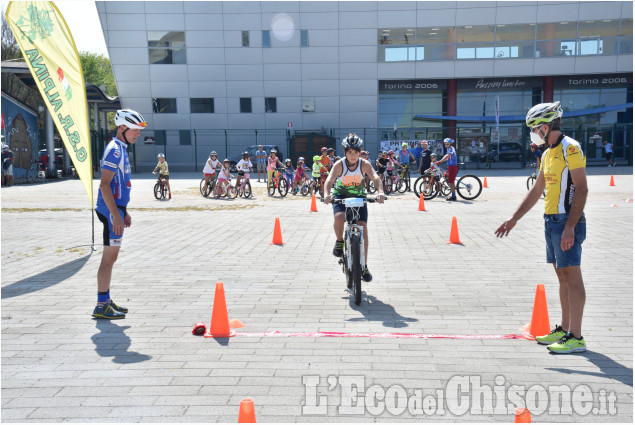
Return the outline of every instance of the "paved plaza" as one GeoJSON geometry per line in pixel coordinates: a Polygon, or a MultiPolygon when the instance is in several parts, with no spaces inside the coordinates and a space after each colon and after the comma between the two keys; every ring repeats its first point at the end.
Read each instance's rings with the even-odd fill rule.
{"type": "Polygon", "coordinates": [[[588,168],[589,196],[585,210],[588,225],[582,265],[587,297],[583,326],[588,352],[570,355],[551,355],[545,347],[523,339],[485,339],[492,335],[519,335],[521,327],[530,322],[537,283],[545,283],[551,327],[560,323],[558,284],[552,266],[544,262],[543,200],[519,222],[507,238],[497,239],[493,232],[516,209],[526,192],[526,170],[478,170],[478,176],[487,176],[488,186],[477,200],[452,203],[439,199],[425,201],[426,212],[417,211],[419,202],[412,193],[389,197],[385,205],[369,205],[369,267],[374,281],[363,284],[364,296],[360,306],[354,304],[332,250],[334,242],[332,208],[318,202],[318,213],[310,213],[310,196],[267,197],[262,184],[255,183],[255,198],[228,200],[204,199],[199,192],[200,173],[174,173],[171,178],[173,200],[156,201],[151,190],[156,180],[151,174],[133,175],[131,227],[125,231],[123,245],[113,273],[111,292],[115,301],[131,309],[124,320],[110,322],[90,317],[96,301],[96,275],[101,255],[102,224],[95,218],[95,252],[91,252],[91,207],[79,179],[1,189],[2,261],[2,422],[236,422],[241,399],[253,399],[258,422],[513,422],[516,405],[528,405],[535,422],[633,422],[633,202],[632,167],[588,168]],[[191,335],[192,326],[201,320],[209,326],[216,282],[223,282],[229,317],[247,325],[236,332],[321,332],[474,335],[477,339],[420,339],[383,337],[247,336],[214,339],[191,335]],[[448,245],[452,217],[456,217],[462,245],[448,245]],[[280,218],[284,246],[271,245],[275,218],[280,218]],[[616,186],[608,186],[612,172],[616,186]]]}

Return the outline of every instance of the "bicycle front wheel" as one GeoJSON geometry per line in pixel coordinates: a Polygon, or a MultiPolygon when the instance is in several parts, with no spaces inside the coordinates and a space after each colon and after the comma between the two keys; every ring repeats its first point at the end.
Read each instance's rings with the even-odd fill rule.
{"type": "Polygon", "coordinates": [[[287,195],[289,188],[286,179],[282,178],[281,177],[278,188],[279,194],[283,197],[285,197],[287,195]]]}
{"type": "Polygon", "coordinates": [[[368,184],[368,192],[369,194],[373,194],[377,191],[373,182],[371,180],[368,184]]]}
{"type": "Polygon", "coordinates": [[[456,185],[456,191],[463,199],[470,200],[477,198],[480,194],[482,190],[482,183],[479,178],[473,175],[465,175],[459,179],[456,185]]]}
{"type": "Polygon", "coordinates": [[[309,185],[307,183],[303,183],[301,187],[300,192],[302,196],[306,196],[309,193],[310,189],[309,185]]]}
{"type": "Polygon", "coordinates": [[[237,187],[230,185],[226,188],[226,196],[230,199],[234,199],[237,197],[238,193],[237,187]]]}
{"type": "Polygon", "coordinates": [[[162,196],[161,186],[159,182],[157,182],[154,187],[154,195],[157,200],[160,200],[162,196]]]}
{"type": "Polygon", "coordinates": [[[533,176],[528,177],[527,182],[527,189],[529,190],[534,186],[536,179],[536,177],[532,175],[533,176]]]}
{"type": "Polygon", "coordinates": [[[406,190],[407,189],[407,185],[405,181],[403,179],[399,179],[395,186],[395,191],[396,191],[403,194],[406,190]]]}
{"type": "Polygon", "coordinates": [[[163,199],[167,199],[168,197],[168,188],[166,184],[162,184],[161,187],[162,193],[162,197],[163,199]]]}
{"type": "Polygon", "coordinates": [[[351,234],[351,251],[352,269],[353,291],[356,305],[360,305],[362,296],[361,289],[361,279],[362,269],[361,271],[360,234],[351,234]]]}
{"type": "Polygon", "coordinates": [[[244,189],[242,192],[242,196],[245,198],[250,198],[252,195],[252,189],[249,181],[247,181],[246,183],[245,181],[244,189]]]}

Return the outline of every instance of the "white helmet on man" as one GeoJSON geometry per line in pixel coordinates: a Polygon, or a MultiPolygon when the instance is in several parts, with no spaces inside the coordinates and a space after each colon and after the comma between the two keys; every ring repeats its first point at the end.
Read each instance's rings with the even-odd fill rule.
{"type": "Polygon", "coordinates": [[[526,125],[531,128],[535,127],[542,124],[547,124],[563,116],[563,111],[559,100],[557,102],[537,104],[529,110],[526,116],[526,125]]]}
{"type": "Polygon", "coordinates": [[[143,129],[147,127],[147,123],[141,114],[135,111],[128,109],[117,110],[114,121],[117,127],[121,125],[127,126],[128,128],[135,129],[143,129]]]}

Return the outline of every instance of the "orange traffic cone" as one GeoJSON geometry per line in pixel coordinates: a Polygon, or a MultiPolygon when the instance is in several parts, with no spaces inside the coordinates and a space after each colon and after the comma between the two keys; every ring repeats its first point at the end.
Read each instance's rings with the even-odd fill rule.
{"type": "Polygon", "coordinates": [[[484,178],[484,186],[482,187],[487,188],[488,188],[487,182],[487,178],[485,176],[484,178]]]}
{"type": "Polygon", "coordinates": [[[528,331],[522,336],[527,339],[534,340],[536,336],[540,336],[547,335],[551,332],[544,284],[538,284],[536,291],[531,323],[528,331]]]}
{"type": "Polygon", "coordinates": [[[451,244],[462,244],[462,243],[459,238],[457,219],[458,218],[454,217],[452,219],[451,231],[450,240],[446,243],[451,244]]]}
{"type": "Polygon", "coordinates": [[[420,198],[418,210],[421,211],[426,211],[424,202],[424,198],[423,194],[424,193],[420,194],[420,198]]]}
{"type": "Polygon", "coordinates": [[[275,221],[273,239],[271,243],[269,244],[279,245],[283,245],[284,243],[282,240],[280,222],[278,217],[276,217],[275,221]]]}
{"type": "Polygon", "coordinates": [[[254,408],[253,400],[249,399],[242,399],[239,412],[238,423],[256,423],[256,418],[254,408]]]}
{"type": "Polygon", "coordinates": [[[532,423],[531,416],[531,414],[529,410],[525,408],[520,407],[516,409],[515,418],[515,423],[532,423]]]}
{"type": "Polygon", "coordinates": [[[318,212],[316,204],[316,201],[315,194],[313,194],[311,203],[310,212],[318,212]]]}
{"type": "Polygon", "coordinates": [[[206,337],[231,337],[235,336],[235,331],[230,330],[227,310],[224,291],[223,283],[217,281],[216,287],[211,322],[209,329],[204,335],[206,337]]]}
{"type": "Polygon", "coordinates": [[[614,180],[614,176],[612,174],[611,177],[609,186],[615,186],[614,180]]]}

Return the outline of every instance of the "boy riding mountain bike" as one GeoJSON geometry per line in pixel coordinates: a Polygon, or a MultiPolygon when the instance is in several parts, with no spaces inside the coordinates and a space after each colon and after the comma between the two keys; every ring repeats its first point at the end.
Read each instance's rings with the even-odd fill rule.
{"type": "Polygon", "coordinates": [[[157,166],[153,170],[152,174],[156,174],[157,168],[159,171],[159,179],[164,179],[167,187],[169,195],[169,199],[171,199],[171,192],[169,180],[169,171],[167,162],[163,153],[158,153],[158,162],[157,166]]]}
{"type": "MultiPolygon", "coordinates": [[[[345,157],[334,164],[325,185],[325,204],[331,203],[333,199],[366,198],[364,175],[369,175],[378,191],[376,201],[383,204],[385,197],[380,179],[370,163],[360,157],[363,146],[363,140],[354,134],[350,134],[342,141],[345,157]]],[[[346,219],[346,206],[339,204],[333,204],[334,218],[334,227],[336,242],[333,251],[334,256],[341,257],[344,249],[344,230],[346,219]]],[[[367,206],[359,207],[359,217],[357,224],[363,228],[364,252],[365,260],[367,265],[368,247],[368,234],[367,225],[368,213],[367,206]]],[[[373,278],[366,265],[362,272],[362,277],[365,282],[370,282],[373,278]]]]}

